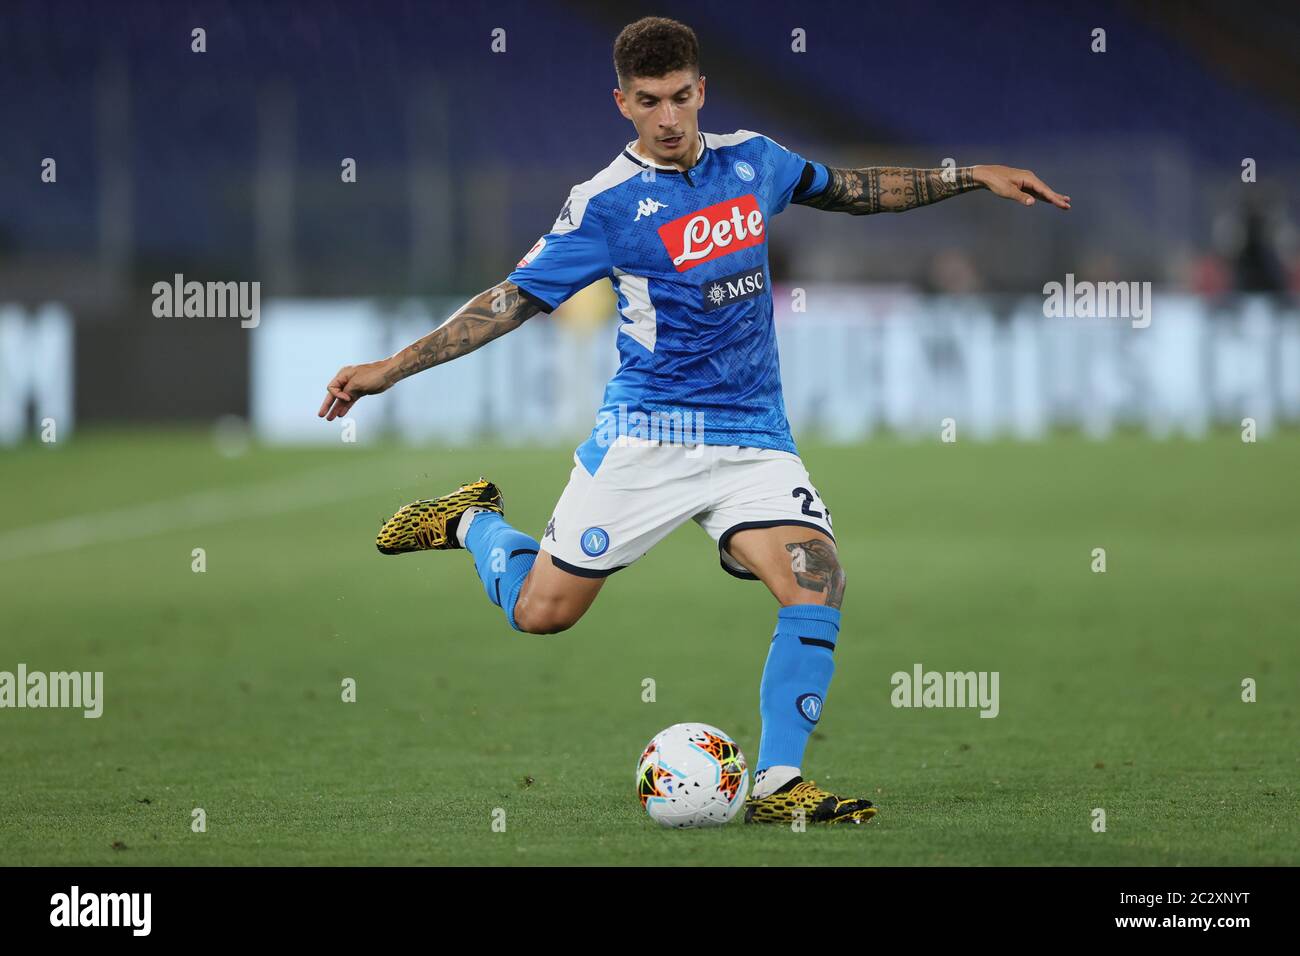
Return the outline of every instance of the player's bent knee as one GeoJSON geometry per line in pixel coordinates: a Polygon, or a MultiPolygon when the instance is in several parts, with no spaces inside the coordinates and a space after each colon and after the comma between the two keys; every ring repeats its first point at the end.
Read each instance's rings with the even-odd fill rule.
{"type": "Polygon", "coordinates": [[[552,617],[550,618],[539,618],[535,620],[528,620],[520,621],[517,617],[516,622],[522,632],[537,635],[551,635],[560,633],[572,627],[577,619],[568,619],[561,617],[552,617]]]}
{"type": "Polygon", "coordinates": [[[560,633],[572,627],[582,617],[582,610],[566,607],[561,602],[546,602],[539,604],[535,602],[526,607],[516,608],[515,623],[520,630],[532,634],[544,635],[560,633]]]}
{"type": "Polygon", "coordinates": [[[534,564],[513,608],[513,620],[516,628],[526,633],[541,634],[555,634],[566,630],[576,624],[593,602],[603,583],[604,578],[590,578],[575,576],[555,566],[549,556],[543,551],[543,559],[534,564]]]}

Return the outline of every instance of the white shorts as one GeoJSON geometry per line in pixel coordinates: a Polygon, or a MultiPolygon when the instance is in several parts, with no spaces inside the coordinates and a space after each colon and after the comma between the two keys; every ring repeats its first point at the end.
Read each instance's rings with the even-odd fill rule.
{"type": "Polygon", "coordinates": [[[692,518],[717,542],[722,568],[737,577],[757,579],[726,550],[731,536],[740,530],[788,525],[808,526],[831,536],[830,514],[813,485],[799,456],[790,452],[737,446],[664,444],[625,436],[610,446],[592,475],[575,453],[575,467],[539,543],[559,568],[583,577],[604,577],[634,562],[685,521],[692,518]]]}

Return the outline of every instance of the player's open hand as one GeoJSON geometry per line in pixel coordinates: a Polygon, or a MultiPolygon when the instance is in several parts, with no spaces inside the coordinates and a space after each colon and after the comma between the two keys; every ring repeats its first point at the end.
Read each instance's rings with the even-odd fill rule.
{"type": "Polygon", "coordinates": [[[388,373],[388,364],[382,361],[342,367],[327,386],[327,394],[318,412],[318,417],[323,417],[328,421],[345,416],[359,398],[368,395],[380,394],[388,389],[392,383],[388,373]]]}
{"type": "Polygon", "coordinates": [[[1056,193],[1031,171],[998,165],[978,165],[972,171],[975,179],[997,195],[1027,206],[1034,204],[1038,198],[1048,201],[1060,209],[1067,210],[1071,208],[1071,197],[1056,193]]]}

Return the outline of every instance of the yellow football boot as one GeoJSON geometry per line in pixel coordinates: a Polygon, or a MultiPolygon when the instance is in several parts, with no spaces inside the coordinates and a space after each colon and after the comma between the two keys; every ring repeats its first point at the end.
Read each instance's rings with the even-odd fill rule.
{"type": "Polygon", "coordinates": [[[761,798],[748,798],[745,808],[745,823],[766,823],[790,825],[796,818],[795,813],[802,809],[805,822],[811,824],[860,824],[869,821],[878,811],[869,800],[856,798],[848,799],[838,797],[818,787],[815,783],[796,776],[776,791],[761,798]]]}
{"type": "Polygon", "coordinates": [[[376,546],[382,554],[398,554],[431,549],[456,549],[461,547],[457,539],[456,528],[460,518],[469,507],[476,507],[503,514],[504,508],[502,495],[496,485],[481,477],[478,481],[466,484],[452,492],[437,498],[417,500],[402,507],[382,525],[376,538],[376,546]]]}

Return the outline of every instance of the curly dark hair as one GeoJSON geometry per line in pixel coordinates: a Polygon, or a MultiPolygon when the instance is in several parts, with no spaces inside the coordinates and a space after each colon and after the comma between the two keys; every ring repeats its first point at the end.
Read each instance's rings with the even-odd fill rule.
{"type": "Polygon", "coordinates": [[[621,87],[633,77],[657,78],[682,69],[692,69],[699,75],[699,43],[695,33],[690,27],[678,21],[661,17],[646,17],[626,26],[615,40],[613,53],[615,70],[621,87]]]}

